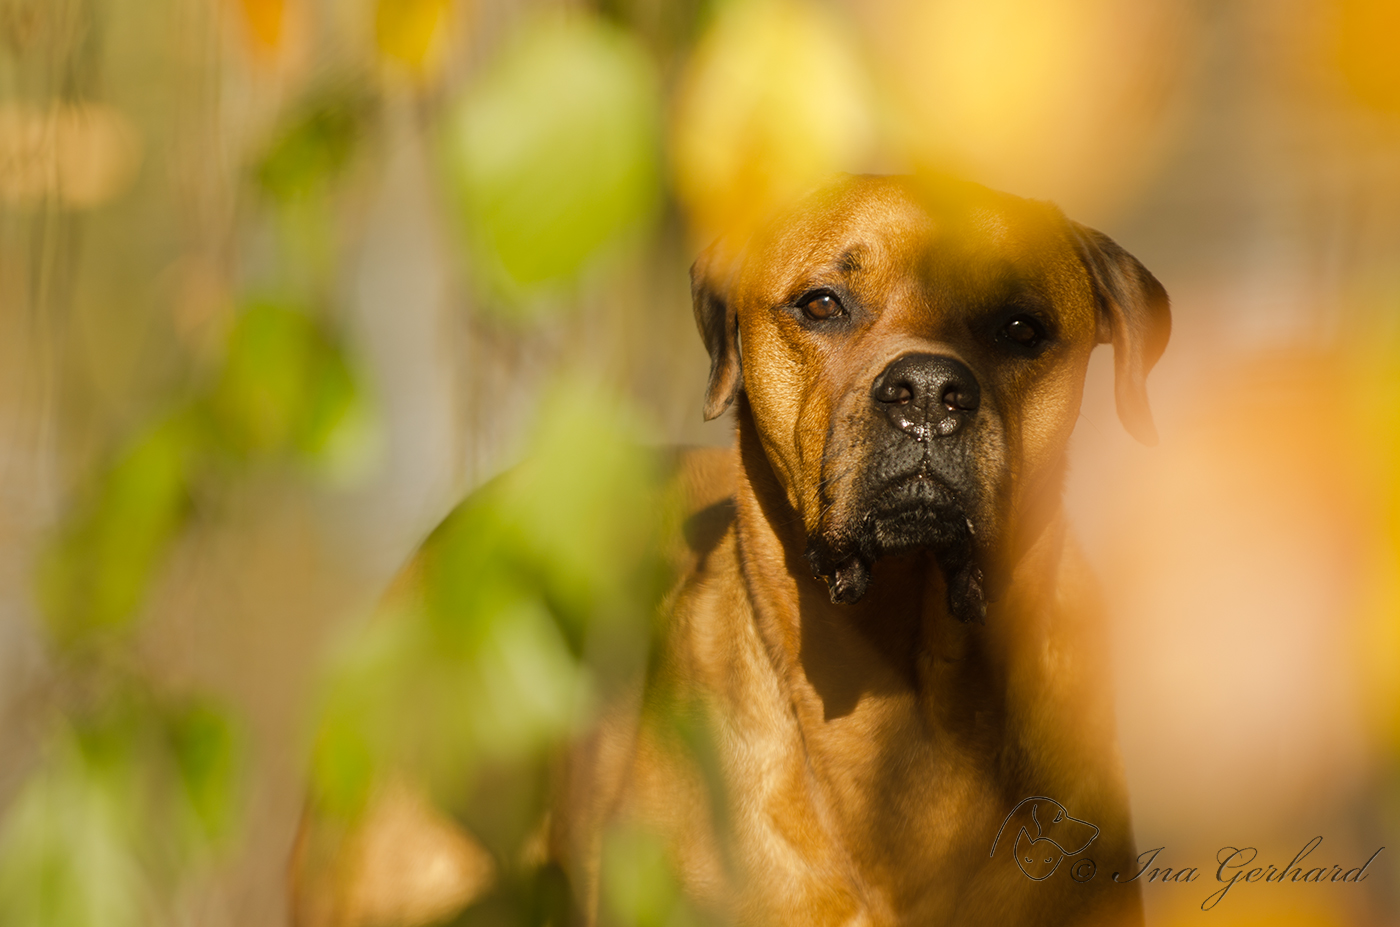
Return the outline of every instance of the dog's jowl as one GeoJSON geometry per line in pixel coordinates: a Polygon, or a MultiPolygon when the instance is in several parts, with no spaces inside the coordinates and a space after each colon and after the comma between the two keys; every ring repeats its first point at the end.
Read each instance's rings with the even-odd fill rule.
{"type": "Polygon", "coordinates": [[[613,712],[563,775],[550,825],[549,850],[568,875],[581,923],[597,921],[599,835],[611,822],[635,820],[661,833],[692,903],[724,923],[752,925],[1113,925],[1142,923],[1139,889],[1109,876],[1133,870],[1136,856],[1114,726],[1104,624],[1086,567],[1066,525],[1059,495],[1091,350],[1112,343],[1118,413],[1134,437],[1156,441],[1144,380],[1165,346],[1170,328],[1167,294],[1145,267],[1104,235],[1069,220],[1055,207],[960,182],[847,176],[812,194],[744,241],[717,241],[692,267],[693,309],[712,362],[704,415],[734,415],[734,448],[685,454],[678,475],[693,510],[687,565],[667,603],[667,632],[639,709],[613,712]],[[662,705],[699,705],[713,722],[713,762],[703,771],[667,728],[662,705]]]}

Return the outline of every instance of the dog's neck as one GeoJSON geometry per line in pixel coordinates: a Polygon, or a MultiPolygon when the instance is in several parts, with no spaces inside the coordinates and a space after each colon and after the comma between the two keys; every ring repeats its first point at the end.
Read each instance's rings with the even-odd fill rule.
{"type": "Polygon", "coordinates": [[[985,626],[960,622],[949,613],[944,576],[930,553],[917,553],[884,559],[874,564],[869,590],[858,603],[832,604],[825,582],[813,576],[807,560],[805,527],[769,463],[748,406],[741,396],[736,405],[738,453],[742,456],[736,493],[738,542],[742,547],[746,583],[759,631],[777,671],[797,704],[814,696],[821,701],[821,722],[850,715],[865,698],[912,697],[928,720],[960,726],[959,719],[943,717],[952,705],[998,714],[1008,674],[1023,654],[1039,649],[1045,638],[1043,603],[1053,600],[1066,527],[1058,495],[1035,513],[1019,536],[1004,592],[989,606],[985,626]]]}

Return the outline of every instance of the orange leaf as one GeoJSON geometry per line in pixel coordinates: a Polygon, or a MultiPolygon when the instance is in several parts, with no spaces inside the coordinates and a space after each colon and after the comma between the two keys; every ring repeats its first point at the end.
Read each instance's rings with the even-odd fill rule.
{"type": "Polygon", "coordinates": [[[283,35],[285,0],[239,0],[253,44],[263,50],[274,51],[280,46],[283,35]]]}

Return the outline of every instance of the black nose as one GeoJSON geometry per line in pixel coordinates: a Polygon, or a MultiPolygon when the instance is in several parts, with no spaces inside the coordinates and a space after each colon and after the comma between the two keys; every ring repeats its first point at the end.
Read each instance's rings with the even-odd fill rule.
{"type": "Polygon", "coordinates": [[[921,441],[937,436],[953,435],[976,411],[980,402],[980,388],[970,369],[958,359],[942,355],[915,353],[898,357],[874,380],[871,393],[876,407],[886,415],[894,426],[921,441]]]}

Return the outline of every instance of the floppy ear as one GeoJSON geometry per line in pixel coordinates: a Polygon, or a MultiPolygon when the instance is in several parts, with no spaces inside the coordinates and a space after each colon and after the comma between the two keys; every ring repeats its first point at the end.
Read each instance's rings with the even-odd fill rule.
{"type": "Polygon", "coordinates": [[[725,259],[720,241],[709,246],[697,259],[690,270],[693,309],[699,330],[711,360],[711,366],[703,417],[707,421],[717,418],[730,406],[741,385],[741,363],[738,341],[737,313],[729,297],[734,261],[725,259]]]}
{"type": "Polygon", "coordinates": [[[1098,342],[1113,344],[1115,359],[1115,397],[1118,414],[1127,431],[1143,444],[1156,445],[1157,433],[1148,402],[1145,381],[1148,373],[1160,357],[1169,339],[1171,323],[1168,295],[1160,282],[1135,258],[1103,233],[1071,221],[1069,225],[1076,249],[1090,275],[1098,305],[1098,342]]]}

